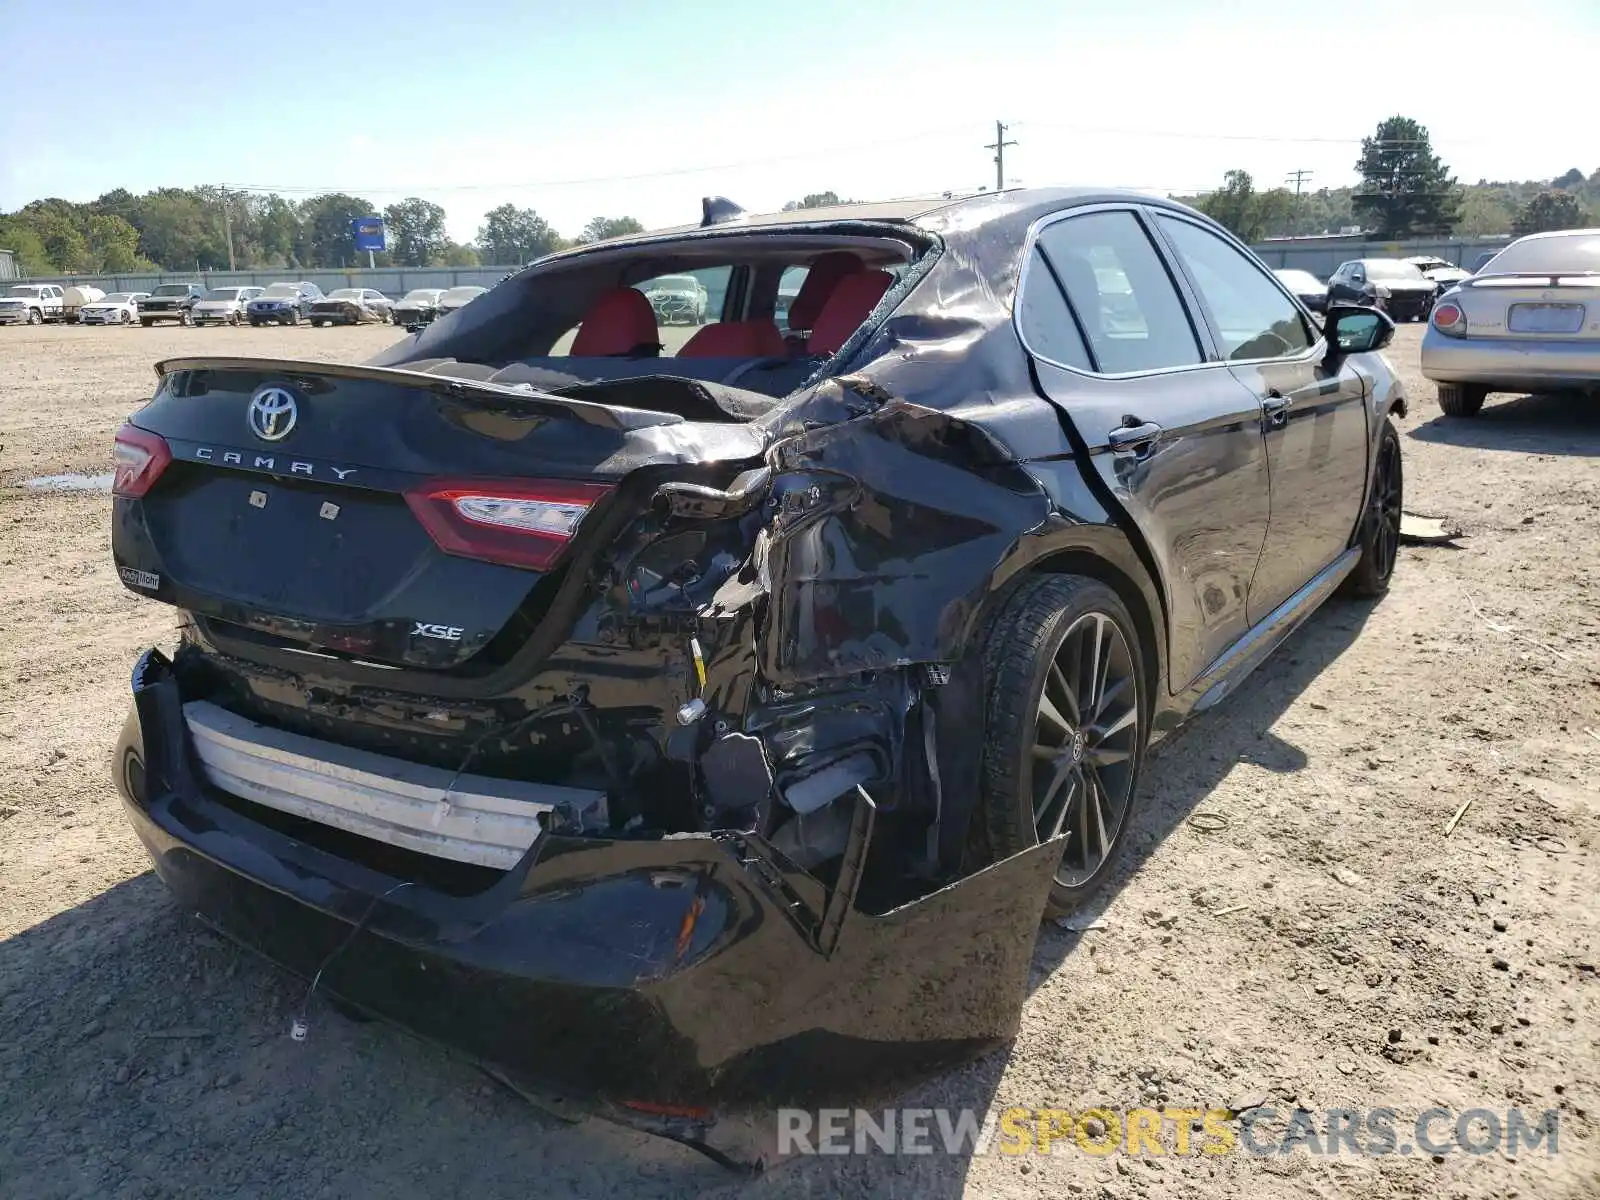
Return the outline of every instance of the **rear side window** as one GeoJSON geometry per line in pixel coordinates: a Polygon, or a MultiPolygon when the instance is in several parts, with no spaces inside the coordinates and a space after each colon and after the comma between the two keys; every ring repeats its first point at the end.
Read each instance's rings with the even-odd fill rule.
{"type": "Polygon", "coordinates": [[[1036,246],[1029,263],[1022,292],[1017,305],[1017,320],[1025,343],[1030,352],[1056,363],[1090,371],[1094,368],[1075,319],[1044,257],[1036,246]]]}
{"type": "Polygon", "coordinates": [[[1063,287],[1081,324],[1099,372],[1115,374],[1196,365],[1204,359],[1193,327],[1168,271],[1133,213],[1108,211],[1067,218],[1050,225],[1040,234],[1038,244],[1063,287]]]}
{"type": "Polygon", "coordinates": [[[1308,350],[1313,341],[1296,304],[1248,258],[1215,234],[1184,220],[1159,215],[1157,219],[1205,303],[1216,326],[1223,356],[1236,361],[1291,356],[1308,350]]]}

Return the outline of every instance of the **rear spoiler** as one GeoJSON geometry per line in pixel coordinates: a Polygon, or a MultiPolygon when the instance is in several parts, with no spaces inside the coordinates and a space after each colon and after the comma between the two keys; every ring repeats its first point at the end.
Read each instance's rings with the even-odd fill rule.
{"type": "Polygon", "coordinates": [[[1564,282],[1575,281],[1577,286],[1600,286],[1600,271],[1565,271],[1561,272],[1508,272],[1474,275],[1459,284],[1463,287],[1494,286],[1561,286],[1564,282]]]}
{"type": "Polygon", "coordinates": [[[683,423],[684,417],[675,413],[608,405],[536,391],[527,386],[505,385],[399,368],[267,358],[231,357],[172,358],[156,363],[155,372],[163,379],[173,372],[202,371],[238,371],[285,376],[291,381],[298,377],[318,377],[367,381],[427,391],[457,399],[474,398],[491,405],[551,416],[573,418],[590,425],[620,430],[683,423]]]}

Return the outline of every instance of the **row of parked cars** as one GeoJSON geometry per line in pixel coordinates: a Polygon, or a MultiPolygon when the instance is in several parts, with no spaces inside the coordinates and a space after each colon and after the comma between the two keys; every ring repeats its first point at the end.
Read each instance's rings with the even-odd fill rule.
{"type": "Polygon", "coordinates": [[[370,323],[399,324],[412,331],[470,302],[488,289],[478,286],[412,289],[397,301],[372,288],[348,287],[325,293],[314,282],[280,282],[267,286],[231,286],[208,288],[198,283],[161,284],[149,292],[108,293],[86,286],[66,288],[51,284],[14,284],[0,298],[0,323],[39,324],[56,321],[85,324],[152,325],[166,321],[187,325],[224,324],[298,324],[304,321],[316,326],[370,323]]]}
{"type": "Polygon", "coordinates": [[[1416,256],[1408,258],[1370,258],[1345,261],[1325,282],[1304,269],[1276,269],[1275,274],[1311,311],[1324,312],[1330,302],[1358,303],[1383,310],[1396,320],[1420,320],[1426,317],[1439,297],[1463,280],[1470,278],[1495,256],[1495,252],[1480,253],[1471,271],[1436,256],[1416,256]]]}

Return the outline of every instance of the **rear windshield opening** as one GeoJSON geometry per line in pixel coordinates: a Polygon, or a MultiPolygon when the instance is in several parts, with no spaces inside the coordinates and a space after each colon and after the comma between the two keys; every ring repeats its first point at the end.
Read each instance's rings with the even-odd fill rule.
{"type": "MultiPolygon", "coordinates": [[[[793,391],[837,353],[930,247],[916,231],[886,230],[881,234],[769,230],[606,248],[537,265],[478,298],[447,326],[435,326],[377,363],[400,366],[426,358],[433,373],[554,391],[661,376],[776,398],[793,391]]],[[[732,419],[751,419],[753,409],[732,419]]]]}

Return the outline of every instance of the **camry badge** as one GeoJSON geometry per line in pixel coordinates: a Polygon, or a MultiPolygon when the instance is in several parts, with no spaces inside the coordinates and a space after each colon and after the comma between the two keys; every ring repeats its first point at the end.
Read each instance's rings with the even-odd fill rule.
{"type": "Polygon", "coordinates": [[[251,431],[262,440],[272,442],[281,440],[289,434],[295,426],[298,414],[296,401],[291,393],[282,387],[268,386],[259,389],[253,394],[248,411],[248,421],[251,431]]]}

